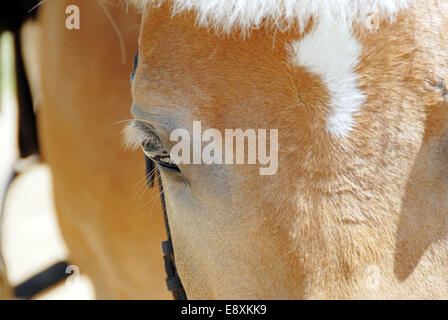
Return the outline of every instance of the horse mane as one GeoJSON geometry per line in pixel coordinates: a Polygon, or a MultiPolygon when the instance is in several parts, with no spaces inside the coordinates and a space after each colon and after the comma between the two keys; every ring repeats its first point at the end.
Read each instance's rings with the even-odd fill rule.
{"type": "Polygon", "coordinates": [[[331,21],[336,20],[343,21],[351,27],[355,23],[359,23],[368,29],[372,29],[383,20],[388,20],[392,22],[394,18],[399,11],[408,7],[414,0],[129,0],[143,10],[146,5],[159,6],[166,3],[173,5],[173,15],[194,10],[199,25],[214,28],[225,33],[230,33],[235,30],[240,30],[244,33],[263,25],[272,25],[282,30],[286,30],[293,27],[303,31],[309,23],[311,16],[314,20],[325,21],[331,21]]]}

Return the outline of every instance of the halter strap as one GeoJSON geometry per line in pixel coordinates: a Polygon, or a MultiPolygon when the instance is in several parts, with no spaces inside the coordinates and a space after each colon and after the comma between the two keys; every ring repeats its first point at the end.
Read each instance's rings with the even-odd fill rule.
{"type": "MultiPolygon", "coordinates": [[[[187,300],[186,294],[176,268],[175,262],[174,251],[171,238],[171,234],[168,219],[165,198],[161,177],[159,172],[158,177],[158,184],[163,213],[167,236],[167,240],[161,243],[164,263],[167,276],[166,280],[167,289],[172,293],[174,300],[187,300]]],[[[155,178],[155,162],[145,155],[146,173],[146,182],[148,187],[151,188],[154,186],[155,178]]],[[[138,57],[139,53],[138,50],[134,58],[134,69],[131,75],[131,82],[133,81],[138,63],[138,57]]]]}
{"type": "MultiPolygon", "coordinates": [[[[174,300],[187,300],[186,294],[177,271],[176,265],[175,264],[174,251],[171,238],[171,234],[168,219],[165,198],[162,181],[159,173],[158,176],[158,184],[162,206],[163,214],[167,236],[167,240],[161,243],[164,263],[167,276],[166,280],[167,289],[172,293],[174,300]]],[[[145,155],[146,169],[146,181],[149,188],[154,186],[155,175],[154,171],[155,165],[153,161],[145,155]]]]}

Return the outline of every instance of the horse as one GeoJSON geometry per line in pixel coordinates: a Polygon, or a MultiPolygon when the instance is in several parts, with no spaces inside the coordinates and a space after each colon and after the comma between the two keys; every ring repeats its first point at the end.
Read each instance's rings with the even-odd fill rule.
{"type": "Polygon", "coordinates": [[[158,191],[157,187],[145,190],[143,157],[139,154],[130,154],[124,149],[121,133],[123,121],[130,118],[129,107],[132,101],[129,88],[129,74],[132,70],[132,57],[137,49],[137,40],[141,17],[132,5],[127,8],[118,1],[65,0],[49,1],[41,4],[35,21],[27,23],[22,29],[25,62],[37,110],[37,125],[42,161],[50,167],[52,176],[55,206],[60,229],[69,251],[69,262],[77,267],[92,280],[97,299],[165,299],[170,297],[164,282],[163,262],[160,253],[160,242],[165,236],[158,191]],[[67,27],[67,20],[72,12],[66,9],[74,6],[79,9],[80,21],[79,29],[67,27]]]}
{"type": "MultiPolygon", "coordinates": [[[[317,1],[297,0],[264,1],[176,0],[166,1],[130,0],[142,13],[138,65],[132,85],[134,122],[126,129],[126,138],[130,146],[142,146],[144,153],[155,161],[161,174],[177,268],[188,298],[198,299],[448,299],[448,209],[446,180],[448,173],[448,109],[446,84],[448,77],[448,1],[368,0],[317,1]],[[179,128],[193,136],[195,122],[201,122],[202,129],[222,133],[231,129],[252,130],[267,129],[278,130],[278,170],[272,174],[260,175],[259,166],[247,163],[193,163],[189,161],[174,161],[172,151],[181,141],[171,134],[179,128]],[[162,159],[155,151],[165,154],[162,159]]],[[[70,124],[62,115],[54,132],[64,136],[70,124]]],[[[107,104],[108,96],[101,96],[96,107],[107,104]]],[[[64,154],[64,161],[58,161],[62,171],[70,158],[64,154]]],[[[105,82],[103,91],[117,92],[105,82]]],[[[65,150],[72,148],[72,143],[60,143],[65,150]]],[[[57,87],[58,78],[53,78],[51,88],[57,87]]],[[[212,140],[198,140],[201,147],[212,140]]]]}

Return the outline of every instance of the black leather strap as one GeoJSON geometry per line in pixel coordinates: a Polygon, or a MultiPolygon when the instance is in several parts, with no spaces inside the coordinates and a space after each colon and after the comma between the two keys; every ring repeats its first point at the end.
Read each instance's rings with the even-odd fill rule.
{"type": "Polygon", "coordinates": [[[22,52],[22,44],[20,38],[20,32],[18,31],[14,31],[15,50],[16,74],[17,92],[19,111],[19,131],[18,135],[19,139],[19,149],[21,158],[26,158],[34,154],[39,155],[39,144],[38,139],[36,115],[34,111],[32,98],[27,75],[25,69],[22,52]]]}
{"type": "Polygon", "coordinates": [[[155,174],[155,164],[151,159],[146,156],[145,157],[146,176],[146,182],[148,187],[151,188],[154,186],[155,174]]]}
{"type": "Polygon", "coordinates": [[[159,175],[158,180],[160,195],[167,235],[168,240],[162,242],[162,250],[166,273],[167,275],[166,282],[168,290],[171,291],[175,300],[187,300],[186,294],[176,268],[174,255],[174,251],[171,238],[171,234],[169,226],[164,192],[160,174],[159,175]]]}
{"type": "Polygon", "coordinates": [[[13,31],[17,31],[27,19],[34,18],[37,16],[39,0],[11,0],[9,1],[0,1],[0,32],[6,30],[13,31]]]}
{"type": "Polygon", "coordinates": [[[0,34],[4,31],[12,31],[14,38],[15,62],[17,96],[19,111],[18,122],[19,133],[18,131],[20,157],[25,158],[34,154],[39,154],[39,149],[36,124],[36,116],[33,107],[33,102],[25,69],[22,52],[22,44],[20,36],[20,31],[22,26],[25,21],[34,17],[37,12],[36,10],[29,12],[33,7],[39,3],[38,0],[15,0],[13,1],[0,1],[0,34]]]}
{"type": "MultiPolygon", "coordinates": [[[[165,224],[167,236],[167,240],[161,243],[162,247],[162,251],[166,274],[167,274],[166,282],[167,288],[172,294],[175,300],[187,300],[186,293],[184,289],[175,264],[175,260],[174,251],[171,238],[171,234],[168,219],[164,193],[163,186],[160,174],[158,174],[158,183],[163,212],[163,216],[165,224]]],[[[146,168],[146,177],[148,186],[154,186],[154,178],[155,174],[153,169],[155,165],[152,160],[145,156],[146,168]],[[151,165],[148,163],[152,163],[151,165]]]]}

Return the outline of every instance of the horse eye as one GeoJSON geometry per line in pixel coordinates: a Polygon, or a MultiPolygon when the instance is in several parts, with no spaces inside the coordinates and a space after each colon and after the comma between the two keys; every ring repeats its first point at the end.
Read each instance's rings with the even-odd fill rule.
{"type": "Polygon", "coordinates": [[[142,149],[146,156],[155,162],[156,164],[165,169],[178,172],[180,173],[178,166],[172,162],[168,151],[164,149],[162,144],[160,140],[157,136],[153,135],[149,135],[142,143],[142,149]]]}
{"type": "Polygon", "coordinates": [[[160,140],[156,135],[150,134],[149,134],[142,143],[142,148],[145,153],[156,153],[163,148],[162,144],[160,140]]]}

